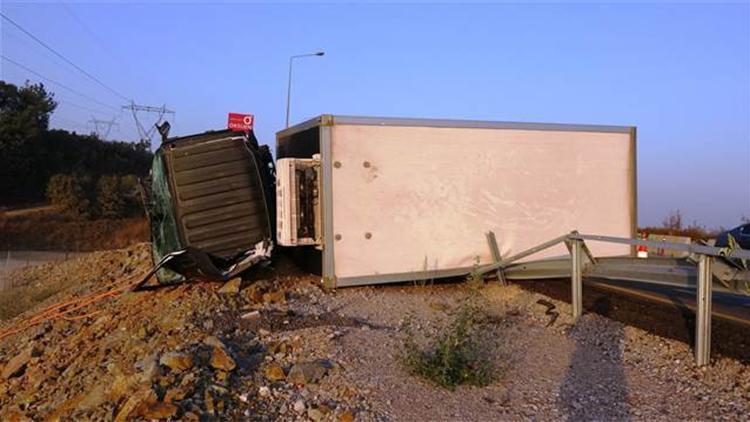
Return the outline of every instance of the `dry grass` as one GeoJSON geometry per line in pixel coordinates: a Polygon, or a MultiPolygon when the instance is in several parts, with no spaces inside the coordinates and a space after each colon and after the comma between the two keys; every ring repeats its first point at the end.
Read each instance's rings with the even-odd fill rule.
{"type": "Polygon", "coordinates": [[[143,217],[112,220],[108,219],[92,220],[75,220],[59,214],[53,208],[45,211],[9,215],[0,213],[0,249],[10,249],[87,251],[124,248],[131,245],[149,240],[149,230],[147,220],[143,217]]]}

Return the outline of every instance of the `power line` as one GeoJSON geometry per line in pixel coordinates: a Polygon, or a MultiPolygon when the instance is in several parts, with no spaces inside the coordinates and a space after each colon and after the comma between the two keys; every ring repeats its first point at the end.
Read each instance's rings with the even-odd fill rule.
{"type": "Polygon", "coordinates": [[[77,108],[83,110],[94,113],[97,113],[103,116],[108,114],[106,112],[89,107],[85,106],[75,103],[63,98],[64,99],[59,99],[55,101],[60,105],[72,106],[77,108]]]}
{"type": "MultiPolygon", "coordinates": [[[[19,32],[11,30],[9,26],[3,24],[2,29],[2,33],[3,41],[13,40],[16,42],[26,51],[32,52],[45,59],[52,61],[57,65],[59,61],[53,58],[51,54],[23,34],[19,32]]],[[[7,46],[5,51],[8,51],[7,46]]]]}
{"type": "Polygon", "coordinates": [[[85,94],[83,94],[72,88],[66,85],[51,79],[9,58],[1,54],[0,53],[0,58],[34,75],[51,83],[59,86],[82,97],[94,102],[102,106],[107,107],[113,110],[117,111],[121,111],[119,108],[109,105],[98,100],[85,94]]]}
{"type": "MultiPolygon", "coordinates": [[[[60,123],[70,127],[77,127],[86,131],[89,131],[89,126],[60,116],[57,116],[53,115],[53,119],[58,121],[56,125],[60,127],[60,123]]],[[[52,124],[52,122],[49,123],[52,124]]]]}
{"type": "Polygon", "coordinates": [[[114,61],[118,62],[118,64],[122,64],[121,60],[114,57],[111,53],[111,49],[107,48],[105,44],[101,39],[95,32],[91,30],[89,26],[81,19],[65,1],[59,0],[58,3],[63,6],[66,11],[97,45],[101,51],[114,61]]]}
{"type": "MultiPolygon", "coordinates": [[[[61,66],[60,60],[24,34],[17,30],[11,30],[9,25],[3,25],[3,29],[2,33],[3,41],[11,40],[17,43],[17,47],[23,49],[23,51],[33,53],[44,60],[41,67],[43,69],[45,68],[44,64],[51,64],[51,66],[62,71],[69,72],[77,78],[86,78],[74,69],[67,66],[61,66]]],[[[11,48],[5,48],[5,53],[11,51],[11,48]]],[[[40,64],[34,64],[39,68],[40,64]]]]}
{"type": "Polygon", "coordinates": [[[126,101],[132,101],[109,86],[105,84],[100,80],[71,61],[28,31],[20,25],[0,11],[0,16],[31,38],[61,59],[78,70],[79,71],[98,84],[117,96],[126,101]]]}

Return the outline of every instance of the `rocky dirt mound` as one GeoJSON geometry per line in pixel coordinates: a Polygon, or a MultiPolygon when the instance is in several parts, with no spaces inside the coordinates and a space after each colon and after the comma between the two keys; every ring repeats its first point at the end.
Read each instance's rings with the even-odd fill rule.
{"type": "Polygon", "coordinates": [[[0,291],[0,329],[3,325],[2,321],[16,316],[41,304],[51,304],[73,296],[80,295],[113,286],[119,281],[144,274],[150,265],[150,246],[146,243],[141,243],[125,249],[95,252],[65,261],[46,264],[17,270],[5,276],[10,279],[8,284],[13,286],[12,290],[0,291]]]}
{"type": "MultiPolygon", "coordinates": [[[[362,396],[353,389],[333,390],[322,396],[313,395],[306,387],[335,377],[340,368],[334,361],[314,356],[301,357],[301,339],[275,336],[276,321],[287,316],[287,302],[299,295],[294,289],[319,290],[311,284],[319,279],[300,277],[279,277],[252,283],[235,279],[223,286],[215,283],[194,283],[123,294],[97,302],[67,318],[55,318],[0,340],[0,420],[60,418],[113,420],[140,419],[181,419],[186,420],[240,418],[276,419],[279,415],[332,420],[374,419],[358,401],[362,396]]],[[[116,285],[120,281],[146,272],[150,263],[147,246],[141,245],[124,250],[92,254],[73,261],[25,270],[14,275],[31,289],[41,289],[57,283],[61,291],[50,295],[32,310],[2,324],[0,330],[20,325],[23,319],[53,303],[78,297],[116,285]]],[[[254,277],[266,277],[269,270],[254,277]]]]}

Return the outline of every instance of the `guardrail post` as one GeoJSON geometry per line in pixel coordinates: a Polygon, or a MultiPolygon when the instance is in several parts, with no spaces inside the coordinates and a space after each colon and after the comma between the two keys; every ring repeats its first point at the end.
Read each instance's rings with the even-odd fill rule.
{"type": "MultiPolygon", "coordinates": [[[[490,231],[486,233],[487,242],[489,246],[492,260],[493,264],[497,264],[501,262],[501,256],[494,232],[490,231]]],[[[507,281],[504,276],[504,274],[501,267],[496,270],[496,274],[501,285],[507,285],[507,281]]]]}
{"type": "Polygon", "coordinates": [[[582,240],[572,240],[571,255],[571,285],[572,299],[571,297],[572,311],[574,321],[578,320],[582,314],[583,307],[582,300],[582,240]]]}
{"type": "Polygon", "coordinates": [[[709,364],[710,360],[711,336],[712,272],[712,257],[702,254],[699,256],[698,269],[697,299],[695,347],[695,358],[697,366],[703,366],[709,364]]]}

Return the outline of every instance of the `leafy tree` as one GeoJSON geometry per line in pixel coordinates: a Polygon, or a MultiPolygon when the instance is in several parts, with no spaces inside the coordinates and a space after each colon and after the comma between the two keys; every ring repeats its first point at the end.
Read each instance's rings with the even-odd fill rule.
{"type": "Polygon", "coordinates": [[[683,219],[680,210],[672,210],[664,219],[662,223],[663,228],[676,232],[679,232],[683,227],[683,219]]]}
{"type": "Polygon", "coordinates": [[[34,178],[27,177],[35,170],[35,163],[40,155],[44,153],[43,149],[40,144],[41,139],[49,124],[49,117],[57,105],[52,94],[47,92],[42,84],[32,84],[26,83],[22,88],[0,80],[0,197],[6,198],[22,195],[37,182],[34,178]]]}
{"type": "Polygon", "coordinates": [[[124,176],[130,174],[142,177],[148,173],[152,156],[147,142],[105,142],[93,135],[79,134],[62,130],[48,130],[49,119],[56,106],[51,94],[46,91],[43,85],[26,85],[22,87],[0,81],[0,205],[44,199],[50,176],[58,174],[89,176],[93,181],[105,175],[124,176]]]}
{"type": "Polygon", "coordinates": [[[5,137],[14,137],[18,140],[23,141],[37,137],[44,131],[48,129],[49,119],[57,104],[53,99],[53,94],[47,92],[42,84],[27,84],[20,88],[15,85],[0,81],[0,129],[5,137]]]}

